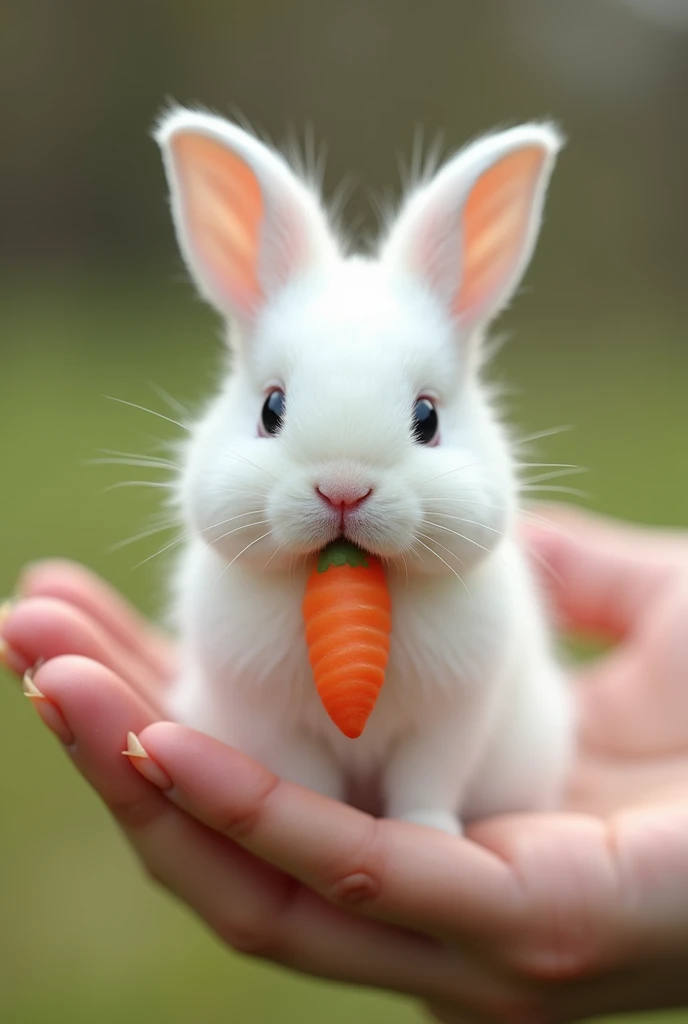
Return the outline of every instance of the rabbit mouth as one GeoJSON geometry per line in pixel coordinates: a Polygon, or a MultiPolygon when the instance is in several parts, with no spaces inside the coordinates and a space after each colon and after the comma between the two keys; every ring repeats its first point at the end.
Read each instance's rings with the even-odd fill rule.
{"type": "Polygon", "coordinates": [[[336,539],[345,541],[354,545],[366,554],[379,558],[395,560],[403,557],[404,552],[410,549],[405,530],[394,530],[389,524],[371,517],[352,517],[347,521],[342,523],[342,527],[338,532],[336,539]]]}
{"type": "MultiPolygon", "coordinates": [[[[365,554],[372,556],[376,555],[376,552],[372,550],[364,542],[362,543],[359,538],[355,539],[351,534],[351,531],[342,530],[335,539],[335,542],[345,542],[353,545],[359,549],[365,554]]],[[[332,542],[328,542],[327,547],[332,542]]]]}

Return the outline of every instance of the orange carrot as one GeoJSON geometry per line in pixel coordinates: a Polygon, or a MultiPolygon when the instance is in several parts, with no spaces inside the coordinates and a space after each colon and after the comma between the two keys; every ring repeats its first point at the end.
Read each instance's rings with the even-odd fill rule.
{"type": "Polygon", "coordinates": [[[309,657],[317,690],[324,707],[333,722],[349,739],[360,736],[382,688],[389,653],[391,626],[391,602],[381,562],[346,541],[335,541],[323,550],[307,583],[303,609],[309,657]]]}

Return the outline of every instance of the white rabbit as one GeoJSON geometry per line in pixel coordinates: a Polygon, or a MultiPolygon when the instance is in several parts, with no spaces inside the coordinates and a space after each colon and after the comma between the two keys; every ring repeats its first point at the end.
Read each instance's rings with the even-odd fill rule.
{"type": "Polygon", "coordinates": [[[156,135],[163,152],[178,243],[198,289],[230,323],[231,366],[226,381],[189,436],[177,494],[189,539],[175,578],[175,617],[182,639],[182,664],[169,709],[171,716],[248,752],[285,778],[341,800],[352,786],[378,780],[385,815],[459,833],[463,820],[495,813],[556,807],[570,760],[573,729],[570,697],[554,658],[540,598],[515,534],[518,493],[514,456],[479,375],[483,328],[513,294],[535,246],[547,184],[561,139],[551,125],[529,124],[483,138],[466,148],[409,197],[375,258],[346,257],[314,192],[293,173],[282,157],[235,125],[209,114],[178,109],[164,116],[156,135]],[[341,535],[384,560],[392,602],[393,632],[385,684],[361,739],[349,740],[338,731],[319,702],[308,661],[301,607],[306,580],[318,551],[341,535]]]}

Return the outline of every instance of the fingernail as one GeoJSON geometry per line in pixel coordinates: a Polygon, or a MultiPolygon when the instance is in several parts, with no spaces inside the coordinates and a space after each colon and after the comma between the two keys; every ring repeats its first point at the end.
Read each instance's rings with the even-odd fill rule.
{"type": "Polygon", "coordinates": [[[38,671],[45,663],[45,657],[39,657],[36,662],[25,671],[23,675],[23,683],[25,694],[35,696],[44,696],[34,684],[35,675],[38,671]],[[27,693],[27,685],[34,688],[35,693],[27,693]]]}
{"type": "Polygon", "coordinates": [[[0,604],[0,628],[12,612],[15,602],[12,598],[3,600],[0,604]]]}
{"type": "MultiPolygon", "coordinates": [[[[25,668],[27,663],[25,658],[12,648],[8,641],[4,637],[0,637],[0,665],[8,669],[12,672],[20,676],[25,668]]],[[[0,629],[1,631],[17,603],[17,599],[12,597],[0,601],[0,629]]]]}
{"type": "Polygon", "coordinates": [[[35,700],[37,699],[42,700],[46,699],[45,695],[36,685],[34,681],[34,675],[37,668],[33,667],[26,670],[23,676],[22,684],[24,695],[30,699],[35,700]]]}
{"type": "Polygon", "coordinates": [[[172,789],[173,782],[166,772],[154,761],[150,757],[134,732],[129,731],[127,735],[127,749],[122,752],[146,779],[161,789],[172,789]]]}
{"type": "MultiPolygon", "coordinates": [[[[5,599],[0,604],[0,630],[8,618],[12,610],[14,602],[10,599],[5,599]]],[[[0,637],[0,665],[10,668],[9,657],[10,647],[8,643],[4,638],[0,637]]]]}
{"type": "Polygon", "coordinates": [[[0,637],[0,666],[6,669],[15,675],[21,677],[27,667],[27,659],[13,648],[4,638],[0,637]]]}
{"type": "Polygon", "coordinates": [[[22,684],[24,695],[33,702],[44,724],[60,739],[62,743],[68,746],[74,743],[74,737],[70,729],[57,706],[38,688],[34,681],[34,674],[41,665],[37,664],[24,673],[22,684]]]}

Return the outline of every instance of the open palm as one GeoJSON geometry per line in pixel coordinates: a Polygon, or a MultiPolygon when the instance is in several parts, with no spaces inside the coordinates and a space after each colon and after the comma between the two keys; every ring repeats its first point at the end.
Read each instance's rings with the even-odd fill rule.
{"type": "Polygon", "coordinates": [[[22,581],[22,598],[2,624],[8,663],[20,674],[42,657],[46,661],[34,676],[36,709],[65,744],[76,766],[105,801],[152,876],[190,905],[230,946],[315,974],[414,994],[442,1021],[558,1021],[629,1009],[685,1005],[688,997],[685,957],[688,938],[688,541],[684,536],[640,530],[561,509],[548,513],[557,530],[528,528],[528,541],[553,571],[548,583],[563,630],[594,633],[616,642],[611,651],[579,673],[580,753],[564,811],[554,815],[511,815],[475,823],[461,840],[407,823],[383,821],[282,781],[244,755],[192,730],[161,720],[161,698],[174,669],[174,646],[87,571],[64,562],[33,565],[22,581]],[[128,731],[136,732],[150,758],[125,759],[120,754],[128,731]]]}

